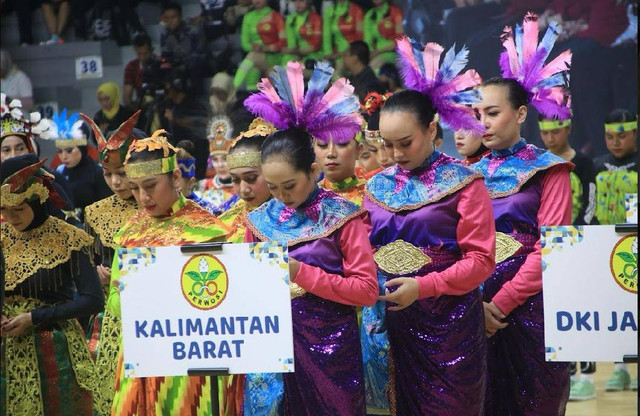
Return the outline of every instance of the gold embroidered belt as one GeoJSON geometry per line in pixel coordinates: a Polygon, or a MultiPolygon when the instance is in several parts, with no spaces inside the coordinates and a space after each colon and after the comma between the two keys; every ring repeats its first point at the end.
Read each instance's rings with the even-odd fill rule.
{"type": "Polygon", "coordinates": [[[496,232],[496,245],[495,260],[496,264],[503,262],[520,252],[523,247],[526,249],[532,250],[537,238],[530,234],[520,233],[522,234],[512,234],[512,235],[500,232],[496,232]],[[514,235],[518,237],[518,239],[514,238],[514,235]],[[519,238],[523,241],[518,241],[519,238]]]}
{"type": "MultiPolygon", "coordinates": [[[[20,335],[5,338],[6,354],[6,413],[12,415],[45,415],[38,360],[34,340],[34,334],[42,328],[32,326],[20,335]],[[29,396],[32,400],[23,400],[29,396]]],[[[94,391],[97,386],[95,375],[96,370],[82,332],[75,320],[59,320],[57,324],[66,337],[69,354],[78,385],[87,391],[94,391]]],[[[3,314],[9,318],[28,312],[36,308],[48,305],[40,300],[18,296],[8,296],[3,306],[3,314]]]]}
{"type": "Polygon", "coordinates": [[[419,248],[403,240],[397,240],[379,248],[374,255],[374,259],[380,270],[391,275],[404,275],[413,273],[419,270],[428,264],[433,260],[419,248]]]}

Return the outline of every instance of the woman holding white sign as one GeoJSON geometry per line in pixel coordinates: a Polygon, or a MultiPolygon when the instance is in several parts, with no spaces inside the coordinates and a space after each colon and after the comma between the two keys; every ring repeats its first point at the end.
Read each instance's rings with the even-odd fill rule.
{"type": "Polygon", "coordinates": [[[1,187],[1,213],[5,220],[1,227],[1,246],[4,259],[2,274],[5,298],[2,299],[0,389],[0,415],[89,415],[93,414],[92,395],[97,383],[94,364],[77,318],[91,316],[103,308],[104,298],[95,269],[92,265],[90,252],[93,241],[85,232],[49,214],[46,202],[49,198],[60,206],[65,205],[53,186],[53,177],[44,170],[36,155],[28,154],[9,159],[0,165],[1,187]]]}
{"type": "Polygon", "coordinates": [[[487,415],[523,414],[550,415],[564,414],[569,392],[569,363],[545,362],[540,231],[540,226],[571,225],[572,199],[569,174],[573,165],[558,156],[529,144],[520,135],[520,126],[525,121],[529,102],[547,118],[565,119],[570,116],[567,77],[571,53],[565,50],[549,64],[543,65],[560,31],[560,27],[552,21],[539,46],[537,16],[530,13],[525,16],[523,26],[516,28],[515,43],[511,28],[506,28],[502,38],[506,50],[500,59],[503,77],[486,80],[481,87],[482,102],[475,107],[486,130],[482,140],[492,153],[472,166],[484,175],[486,185],[491,195],[497,233],[497,267],[483,286],[486,332],[488,339],[488,388],[485,409],[487,415]]]}
{"type": "MultiPolygon", "coordinates": [[[[240,134],[235,140],[227,157],[227,163],[230,172],[235,193],[241,198],[234,206],[218,217],[222,222],[231,227],[231,231],[227,237],[228,241],[235,243],[243,243],[246,231],[245,221],[248,214],[271,198],[271,194],[261,170],[260,155],[260,149],[267,136],[277,130],[272,125],[257,117],[251,124],[248,130],[240,134]]],[[[228,415],[244,414],[246,416],[274,416],[283,414],[283,399],[284,393],[282,377],[280,373],[236,375],[221,378],[225,381],[221,403],[221,413],[228,415]]]]}
{"type": "Polygon", "coordinates": [[[386,329],[389,340],[389,402],[391,414],[404,415],[482,415],[486,372],[486,341],[484,336],[482,299],[478,288],[494,269],[494,228],[489,195],[479,174],[453,158],[438,151],[434,141],[438,131],[435,113],[452,129],[482,130],[469,105],[480,100],[478,92],[472,88],[482,82],[474,70],[461,71],[466,67],[468,50],[464,48],[456,54],[452,47],[439,64],[443,47],[432,42],[424,46],[404,36],[396,42],[407,90],[396,93],[387,99],[380,113],[379,130],[386,151],[397,163],[372,177],[366,185],[364,207],[369,213],[371,228],[369,239],[374,249],[382,295],[376,310],[381,320],[367,332],[378,335],[386,329]]]}
{"type": "MultiPolygon", "coordinates": [[[[158,130],[149,138],[135,141],[129,149],[124,164],[131,191],[139,206],[139,211],[114,236],[115,243],[122,247],[137,247],[170,246],[223,240],[229,229],[211,214],[183,196],[179,191],[180,172],[176,157],[176,149],[167,142],[162,130],[158,130]]],[[[120,352],[116,377],[115,395],[111,411],[111,415],[186,415],[193,408],[204,414],[212,414],[210,377],[168,377],[126,378],[124,372],[122,351],[120,352]]],[[[107,305],[108,312],[120,317],[119,270],[116,257],[112,268],[111,287],[107,305]]]]}
{"type": "Polygon", "coordinates": [[[312,141],[344,143],[350,141],[360,131],[362,120],[358,112],[359,104],[352,87],[345,78],[337,80],[325,94],[334,70],[325,62],[317,63],[305,94],[301,62],[289,62],[287,68],[277,67],[271,75],[273,82],[265,78],[258,86],[260,93],[252,95],[245,102],[247,108],[282,130],[270,135],[261,148],[262,171],[274,198],[247,215],[247,234],[245,241],[275,241],[289,244],[293,320],[295,373],[284,374],[285,398],[285,412],[291,416],[312,414],[353,416],[366,414],[362,360],[355,306],[374,305],[378,293],[375,271],[362,211],[358,206],[317,185],[320,168],[316,162],[312,141]]]}

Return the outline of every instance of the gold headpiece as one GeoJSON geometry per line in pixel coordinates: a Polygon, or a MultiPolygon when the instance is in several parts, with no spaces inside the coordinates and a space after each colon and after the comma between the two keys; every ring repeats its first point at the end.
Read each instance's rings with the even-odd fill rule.
{"type": "MultiPolygon", "coordinates": [[[[231,153],[227,157],[227,164],[229,169],[233,169],[243,167],[259,167],[261,164],[261,155],[259,151],[240,151],[231,153]]],[[[251,123],[248,130],[240,134],[233,142],[232,148],[242,139],[257,136],[265,137],[277,130],[272,124],[267,122],[261,118],[256,118],[251,123]]]]}
{"type": "Polygon", "coordinates": [[[156,130],[150,138],[134,141],[130,147],[127,153],[124,164],[127,177],[131,179],[135,179],[153,175],[158,175],[171,172],[177,168],[177,156],[176,158],[177,149],[171,145],[163,135],[166,130],[156,130]],[[154,160],[130,163],[128,162],[130,157],[133,152],[154,151],[155,150],[163,150],[163,158],[154,160]]]}
{"type": "Polygon", "coordinates": [[[227,154],[233,143],[231,139],[232,127],[230,121],[227,117],[215,117],[210,120],[208,128],[208,137],[210,144],[210,154],[227,154]]]}
{"type": "Polygon", "coordinates": [[[0,189],[0,205],[14,207],[20,205],[26,201],[31,201],[39,198],[40,203],[44,203],[49,198],[49,191],[43,182],[51,179],[51,175],[40,169],[44,163],[46,158],[34,164],[25,167],[5,179],[0,189]]]}

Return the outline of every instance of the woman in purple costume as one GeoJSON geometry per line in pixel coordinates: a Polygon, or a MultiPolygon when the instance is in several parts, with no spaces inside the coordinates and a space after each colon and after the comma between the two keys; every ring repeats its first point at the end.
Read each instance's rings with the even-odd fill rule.
{"type": "Polygon", "coordinates": [[[281,130],[269,135],[261,149],[262,172],[274,198],[248,214],[246,241],[274,241],[288,244],[292,300],[295,372],[284,374],[285,414],[293,416],[321,415],[344,416],[365,416],[364,375],[355,306],[374,305],[378,294],[373,260],[362,209],[331,191],[320,189],[316,183],[321,167],[316,163],[312,141],[344,143],[353,139],[361,125],[358,100],[353,95],[353,87],[344,79],[337,80],[325,94],[333,69],[325,63],[317,64],[305,95],[301,63],[289,62],[286,70],[278,66],[271,75],[273,82],[265,78],[258,86],[261,92],[245,100],[247,107],[281,130]]]}
{"type": "Polygon", "coordinates": [[[383,294],[379,299],[386,302],[386,324],[390,345],[390,410],[393,415],[482,415],[485,392],[486,362],[486,339],[484,335],[482,299],[478,287],[494,270],[495,233],[489,195],[479,174],[436,149],[433,142],[437,131],[434,115],[437,111],[450,128],[481,129],[468,104],[480,101],[477,91],[461,91],[479,84],[480,80],[473,69],[459,74],[466,64],[466,51],[448,51],[439,69],[439,59],[443,50],[438,44],[429,44],[424,48],[404,37],[398,41],[398,52],[401,56],[405,85],[412,89],[394,94],[386,101],[380,116],[380,130],[385,147],[397,163],[374,176],[367,184],[364,205],[370,216],[370,237],[383,294]]]}
{"type": "Polygon", "coordinates": [[[540,45],[537,44],[538,34],[537,16],[528,13],[522,26],[516,28],[516,46],[510,28],[506,28],[503,38],[506,51],[501,59],[503,77],[486,81],[481,88],[483,102],[475,107],[486,130],[482,141],[492,152],[472,166],[485,176],[485,183],[491,196],[497,231],[497,268],[483,286],[486,330],[488,341],[488,384],[485,410],[487,415],[564,415],[570,387],[569,363],[545,362],[540,226],[571,225],[572,203],[569,173],[573,165],[549,152],[528,144],[520,136],[520,125],[526,120],[528,102],[546,117],[564,119],[569,116],[569,100],[566,82],[570,54],[567,50],[545,67],[544,62],[558,34],[558,27],[552,22],[540,45]]]}

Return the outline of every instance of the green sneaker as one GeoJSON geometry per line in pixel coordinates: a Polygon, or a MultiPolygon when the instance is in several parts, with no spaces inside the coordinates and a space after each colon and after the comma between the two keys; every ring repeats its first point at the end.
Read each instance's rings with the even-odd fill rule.
{"type": "Polygon", "coordinates": [[[636,391],[638,390],[638,379],[637,377],[631,382],[630,386],[631,390],[636,391]]]}
{"type": "Polygon", "coordinates": [[[595,386],[593,382],[586,380],[579,380],[573,384],[570,390],[569,401],[583,401],[588,400],[595,399],[595,386]]]}
{"type": "Polygon", "coordinates": [[[619,369],[614,371],[611,376],[609,380],[605,384],[605,391],[620,391],[629,389],[630,385],[630,376],[628,371],[619,369]]]}

